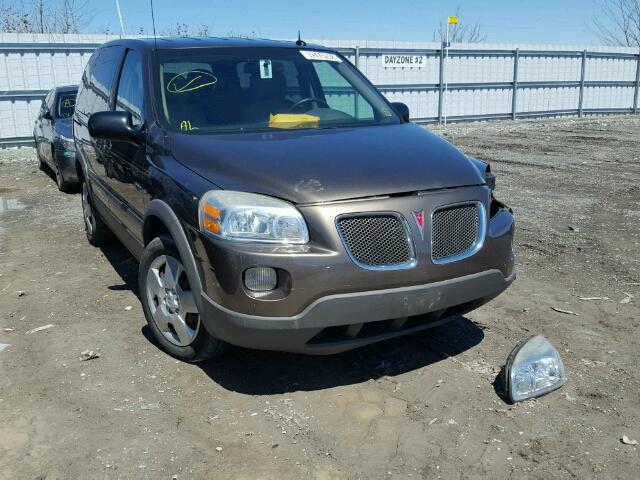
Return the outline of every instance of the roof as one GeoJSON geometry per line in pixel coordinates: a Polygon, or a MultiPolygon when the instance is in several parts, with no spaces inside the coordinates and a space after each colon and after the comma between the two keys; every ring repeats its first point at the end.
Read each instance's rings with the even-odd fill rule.
{"type": "MultiPolygon", "coordinates": [[[[264,39],[254,39],[231,37],[232,38],[202,37],[158,37],[160,38],[122,39],[109,41],[104,45],[119,45],[132,47],[136,46],[148,49],[152,49],[157,45],[157,49],[209,48],[238,48],[242,47],[247,48],[265,47],[274,48],[288,48],[297,49],[302,48],[293,41],[284,41],[264,39]]],[[[306,48],[314,49],[329,50],[326,46],[308,44],[306,48]]]]}
{"type": "Polygon", "coordinates": [[[64,85],[62,86],[58,86],[54,88],[55,91],[59,93],[62,92],[73,91],[78,90],[78,85],[64,85]]]}

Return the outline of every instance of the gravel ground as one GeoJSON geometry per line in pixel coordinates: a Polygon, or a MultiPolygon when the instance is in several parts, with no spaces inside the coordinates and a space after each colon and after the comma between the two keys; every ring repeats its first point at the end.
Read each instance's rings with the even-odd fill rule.
{"type": "Polygon", "coordinates": [[[233,349],[222,358],[200,365],[181,364],[160,351],[150,338],[136,294],[137,264],[119,243],[97,250],[84,240],[79,195],[58,193],[51,178],[38,171],[33,149],[0,151],[0,345],[0,392],[0,479],[141,478],[215,479],[542,478],[638,478],[640,450],[621,441],[623,435],[640,441],[640,386],[638,325],[640,321],[640,117],[597,119],[486,123],[433,129],[469,154],[490,161],[498,177],[497,196],[513,207],[517,220],[518,281],[502,296],[480,309],[433,330],[329,358],[233,349]],[[512,406],[500,399],[496,377],[511,347],[522,337],[540,333],[551,339],[563,355],[569,378],[564,388],[545,397],[512,406]],[[87,349],[99,353],[99,358],[81,362],[79,354],[87,349]],[[551,307],[575,312],[564,315],[551,307]],[[29,334],[32,328],[52,326],[29,334]]]}

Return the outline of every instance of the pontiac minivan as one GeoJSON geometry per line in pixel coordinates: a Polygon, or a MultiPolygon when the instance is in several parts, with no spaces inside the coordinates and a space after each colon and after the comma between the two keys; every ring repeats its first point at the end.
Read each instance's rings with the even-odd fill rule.
{"type": "Polygon", "coordinates": [[[466,156],[442,139],[410,121],[407,105],[389,102],[342,54],[323,47],[296,42],[237,39],[114,40],[98,47],[86,67],[77,96],[73,125],[86,234],[90,243],[98,246],[115,234],[139,261],[139,293],[147,323],[160,345],[173,356],[193,363],[222,353],[228,345],[316,354],[334,353],[433,327],[486,303],[506,289],[515,278],[513,246],[514,221],[511,210],[493,197],[495,178],[486,163],[466,156]]]}

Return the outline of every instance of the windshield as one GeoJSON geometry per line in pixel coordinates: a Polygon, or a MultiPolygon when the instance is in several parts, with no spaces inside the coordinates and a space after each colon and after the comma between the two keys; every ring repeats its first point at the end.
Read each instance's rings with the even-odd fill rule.
{"type": "Polygon", "coordinates": [[[69,118],[73,116],[77,91],[67,91],[67,92],[58,93],[58,97],[56,111],[56,118],[69,118]]]}
{"type": "Polygon", "coordinates": [[[327,52],[278,48],[218,48],[214,49],[175,49],[159,51],[156,80],[159,84],[158,111],[169,129],[191,134],[218,132],[240,132],[285,129],[306,129],[346,127],[400,123],[399,119],[379,93],[360,77],[352,65],[337,55],[327,52]]]}

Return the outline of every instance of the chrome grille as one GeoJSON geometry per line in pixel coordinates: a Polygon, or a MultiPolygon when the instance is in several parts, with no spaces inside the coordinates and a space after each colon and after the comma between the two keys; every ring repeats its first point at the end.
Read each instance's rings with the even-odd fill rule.
{"type": "Polygon", "coordinates": [[[479,244],[483,220],[481,216],[481,204],[466,204],[441,208],[433,213],[432,218],[432,257],[435,262],[439,261],[454,260],[474,253],[479,244]]]}
{"type": "Polygon", "coordinates": [[[411,266],[414,259],[414,253],[412,243],[402,218],[398,216],[389,214],[366,214],[345,216],[338,218],[337,227],[345,246],[355,263],[364,268],[401,268],[411,266]]]}

